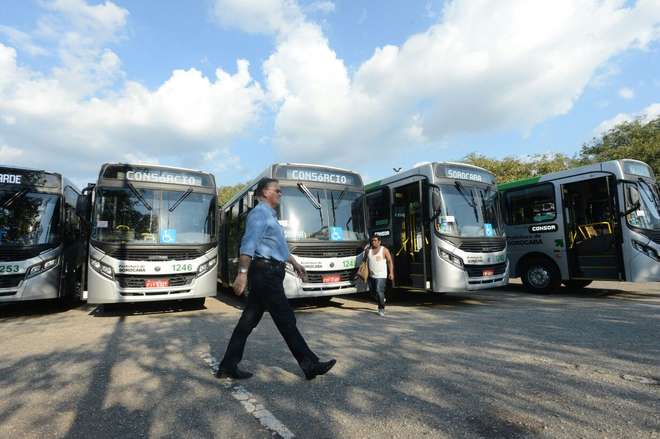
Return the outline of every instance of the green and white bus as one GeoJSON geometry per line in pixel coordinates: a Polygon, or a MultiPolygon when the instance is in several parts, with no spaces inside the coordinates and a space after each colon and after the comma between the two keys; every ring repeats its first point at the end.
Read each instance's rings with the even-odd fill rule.
{"type": "Polygon", "coordinates": [[[317,297],[350,294],[367,290],[366,284],[355,280],[355,274],[367,239],[365,223],[364,187],[360,175],[348,170],[327,166],[309,164],[277,163],[269,166],[221,207],[221,252],[219,274],[219,282],[230,286],[237,273],[240,246],[247,214],[256,204],[254,192],[259,180],[265,177],[278,179],[283,195],[278,214],[279,222],[282,226],[292,255],[307,269],[307,279],[300,279],[288,264],[284,281],[285,294],[289,298],[317,297]]]}
{"type": "Polygon", "coordinates": [[[555,291],[561,283],[574,288],[584,287],[594,280],[614,280],[638,282],[660,281],[660,200],[657,183],[652,170],[647,164],[636,160],[625,159],[608,161],[499,185],[505,218],[509,260],[512,276],[521,278],[524,285],[530,291],[546,293],[555,291]]]}
{"type": "Polygon", "coordinates": [[[214,176],[208,173],[186,169],[153,165],[110,163],[102,165],[97,183],[88,187],[84,196],[91,211],[88,271],[88,303],[98,304],[186,299],[202,305],[206,297],[216,296],[217,262],[217,235],[216,231],[217,195],[214,176]]]}
{"type": "Polygon", "coordinates": [[[369,232],[378,234],[393,255],[395,268],[395,287],[419,289],[435,292],[462,292],[496,287],[506,285],[508,281],[508,268],[506,256],[506,242],[502,224],[494,175],[485,169],[467,164],[448,162],[435,162],[420,165],[367,185],[368,227],[369,232]]]}
{"type": "Polygon", "coordinates": [[[80,298],[85,263],[84,239],[81,219],[77,214],[76,208],[80,192],[70,180],[57,173],[14,167],[0,167],[0,303],[45,299],[59,299],[64,301],[80,298]]]}

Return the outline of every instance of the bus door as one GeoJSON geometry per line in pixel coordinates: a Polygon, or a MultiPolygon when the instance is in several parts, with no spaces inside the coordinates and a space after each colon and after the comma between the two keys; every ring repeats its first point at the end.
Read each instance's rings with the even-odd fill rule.
{"type": "Polygon", "coordinates": [[[569,183],[561,185],[562,191],[569,272],[571,278],[582,279],[611,279],[618,280],[623,279],[623,267],[621,253],[619,222],[617,218],[617,207],[615,203],[616,188],[612,176],[604,176],[569,183]]]}
{"type": "Polygon", "coordinates": [[[426,227],[426,221],[423,191],[425,186],[421,180],[416,182],[399,187],[393,189],[392,222],[392,245],[390,249],[393,256],[395,268],[395,286],[426,289],[429,284],[430,271],[427,267],[429,242],[426,227]]]}

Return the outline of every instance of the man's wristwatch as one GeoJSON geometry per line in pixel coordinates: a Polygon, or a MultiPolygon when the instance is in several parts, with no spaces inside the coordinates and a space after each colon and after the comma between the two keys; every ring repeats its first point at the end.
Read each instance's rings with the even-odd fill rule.
{"type": "Polygon", "coordinates": [[[239,268],[239,273],[246,274],[248,272],[248,268],[241,268],[243,267],[239,268]]]}

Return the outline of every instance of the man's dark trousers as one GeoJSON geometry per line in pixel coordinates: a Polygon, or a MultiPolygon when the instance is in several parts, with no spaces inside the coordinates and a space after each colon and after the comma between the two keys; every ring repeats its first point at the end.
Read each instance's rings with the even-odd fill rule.
{"type": "Polygon", "coordinates": [[[303,371],[306,371],[320,360],[311,350],[297,328],[295,315],[285,295],[283,287],[283,281],[285,273],[284,264],[275,264],[255,259],[251,264],[248,274],[248,280],[249,292],[246,306],[233,332],[220,367],[227,370],[234,370],[242,358],[247,338],[260,321],[265,310],[269,312],[280,333],[286,342],[291,352],[298,362],[303,371]]]}

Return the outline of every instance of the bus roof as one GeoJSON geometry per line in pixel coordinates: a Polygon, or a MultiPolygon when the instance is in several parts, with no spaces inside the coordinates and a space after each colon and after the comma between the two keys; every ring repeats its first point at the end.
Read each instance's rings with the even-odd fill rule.
{"type": "Polygon", "coordinates": [[[9,166],[0,166],[0,184],[5,184],[40,187],[58,188],[61,186],[64,179],[61,173],[52,172],[48,171],[25,167],[9,166]]]}
{"type": "Polygon", "coordinates": [[[207,187],[215,187],[215,178],[211,173],[191,169],[178,167],[138,163],[134,164],[124,163],[106,163],[101,166],[98,181],[100,182],[105,179],[112,180],[129,180],[154,183],[174,184],[207,187]]]}
{"type": "Polygon", "coordinates": [[[647,163],[632,159],[621,159],[617,160],[611,160],[577,167],[522,179],[504,183],[498,185],[498,190],[505,190],[532,185],[545,181],[549,181],[572,176],[579,174],[586,174],[592,172],[612,172],[617,174],[617,176],[622,176],[625,172],[625,163],[632,163],[640,164],[648,167],[647,163]]]}
{"type": "MultiPolygon", "coordinates": [[[[287,179],[284,177],[276,176],[276,172],[278,168],[304,168],[324,170],[339,172],[339,173],[352,174],[358,177],[360,185],[362,185],[361,177],[357,172],[342,168],[332,166],[306,163],[277,162],[269,165],[259,174],[245,184],[244,188],[239,191],[223,204],[223,208],[234,203],[238,199],[239,199],[244,195],[245,191],[253,187],[261,178],[268,178],[287,179]]],[[[291,178],[291,180],[295,180],[295,178],[291,178]]]]}
{"type": "Polygon", "coordinates": [[[411,176],[420,175],[428,177],[432,177],[435,175],[439,177],[445,177],[452,178],[452,175],[437,175],[453,167],[465,170],[473,170],[480,174],[483,173],[491,175],[494,182],[495,178],[495,174],[484,168],[469,164],[450,161],[444,161],[440,162],[425,162],[411,168],[365,185],[365,192],[372,191],[384,184],[403,179],[411,176]]]}

